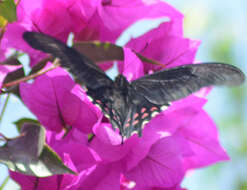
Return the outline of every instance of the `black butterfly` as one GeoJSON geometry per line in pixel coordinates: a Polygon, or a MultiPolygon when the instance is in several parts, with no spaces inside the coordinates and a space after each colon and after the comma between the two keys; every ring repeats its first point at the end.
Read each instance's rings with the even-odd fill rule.
{"type": "Polygon", "coordinates": [[[28,44],[33,48],[47,53],[51,53],[54,57],[60,58],[61,65],[69,69],[76,79],[84,83],[88,96],[92,98],[93,103],[99,107],[112,124],[113,128],[119,128],[121,136],[127,138],[137,132],[140,137],[142,134],[142,129],[147,122],[153,117],[168,107],[170,102],[183,98],[198,90],[203,87],[214,85],[224,85],[233,86],[241,84],[245,79],[244,74],[237,68],[228,64],[216,63],[192,64],[177,67],[157,72],[153,74],[142,77],[129,83],[125,77],[121,74],[116,77],[114,82],[95,64],[76,50],[55,39],[44,34],[32,32],[25,32],[23,37],[28,44]]]}

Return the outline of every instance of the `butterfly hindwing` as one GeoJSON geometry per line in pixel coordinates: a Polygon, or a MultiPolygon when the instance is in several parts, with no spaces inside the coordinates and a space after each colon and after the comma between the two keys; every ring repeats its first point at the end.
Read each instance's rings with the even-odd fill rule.
{"type": "Polygon", "coordinates": [[[163,111],[168,108],[169,104],[168,103],[161,105],[154,104],[146,100],[141,98],[143,100],[141,101],[136,101],[132,99],[132,102],[129,107],[129,112],[123,125],[122,124],[123,129],[122,130],[123,136],[127,137],[131,136],[136,133],[139,135],[137,136],[142,136],[142,131],[144,127],[150,120],[163,111]]]}

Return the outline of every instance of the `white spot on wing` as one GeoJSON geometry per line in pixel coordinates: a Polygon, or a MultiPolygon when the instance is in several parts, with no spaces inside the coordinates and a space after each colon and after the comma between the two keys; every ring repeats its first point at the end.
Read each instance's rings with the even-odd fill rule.
{"type": "Polygon", "coordinates": [[[132,136],[135,134],[137,134],[137,131],[134,131],[129,135],[132,136]]]}
{"type": "Polygon", "coordinates": [[[145,125],[150,121],[146,120],[144,121],[143,121],[142,125],[142,129],[143,129],[145,125]]]}
{"type": "Polygon", "coordinates": [[[169,106],[164,105],[162,106],[161,107],[162,112],[163,111],[169,108],[167,107],[169,106]]]}
{"type": "Polygon", "coordinates": [[[101,107],[97,104],[94,105],[101,110],[101,107]]]}
{"type": "Polygon", "coordinates": [[[154,117],[160,113],[158,112],[153,112],[151,115],[151,117],[154,117]]]}
{"type": "Polygon", "coordinates": [[[93,98],[89,96],[88,95],[88,99],[92,102],[93,102],[93,98]]]}

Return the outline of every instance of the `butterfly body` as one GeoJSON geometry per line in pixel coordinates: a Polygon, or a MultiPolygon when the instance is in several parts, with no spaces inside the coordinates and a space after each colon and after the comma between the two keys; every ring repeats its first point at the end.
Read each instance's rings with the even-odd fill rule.
{"type": "Polygon", "coordinates": [[[169,102],[175,101],[185,97],[199,90],[203,87],[215,85],[235,86],[243,83],[245,79],[244,74],[237,68],[231,65],[220,63],[189,64],[163,70],[140,78],[130,82],[121,74],[113,81],[93,62],[73,48],[69,47],[60,41],[44,34],[33,32],[25,32],[23,35],[24,40],[33,48],[51,54],[55,57],[59,57],[61,66],[68,69],[74,76],[76,80],[81,82],[86,88],[87,94],[94,104],[101,109],[104,114],[110,121],[114,129],[117,127],[119,129],[121,136],[127,138],[136,132],[141,137],[142,129],[146,123],[169,106],[169,102]]]}
{"type": "Polygon", "coordinates": [[[119,129],[122,136],[128,137],[137,132],[140,137],[142,134],[142,129],[147,122],[153,117],[155,116],[163,110],[168,106],[168,102],[164,105],[160,105],[154,104],[150,102],[143,96],[138,93],[131,84],[127,81],[126,77],[122,75],[118,75],[115,80],[112,86],[107,88],[93,90],[87,87],[87,93],[90,98],[95,105],[99,107],[104,114],[110,121],[114,129],[117,127],[119,129]]]}

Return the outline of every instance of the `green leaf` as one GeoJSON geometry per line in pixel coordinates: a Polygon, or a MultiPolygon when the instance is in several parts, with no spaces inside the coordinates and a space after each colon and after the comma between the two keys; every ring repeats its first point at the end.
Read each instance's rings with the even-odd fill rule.
{"type": "MultiPolygon", "coordinates": [[[[75,42],[73,46],[75,48],[81,53],[86,56],[90,59],[95,62],[109,61],[120,60],[124,60],[124,57],[123,48],[114,44],[107,42],[91,41],[88,41],[84,42],[75,42]]],[[[145,57],[138,53],[135,54],[142,60],[142,61],[153,64],[160,65],[160,63],[156,61],[149,58],[145,57]]]]}
{"type": "Polygon", "coordinates": [[[75,173],[64,165],[62,161],[59,157],[49,146],[45,144],[45,129],[39,125],[32,123],[24,123],[21,128],[21,135],[13,139],[8,139],[6,143],[0,149],[0,162],[6,165],[10,170],[28,175],[40,177],[45,177],[58,174],[62,174],[66,173],[75,174],[75,173]]]}
{"type": "Polygon", "coordinates": [[[112,44],[108,42],[91,41],[87,41],[85,42],[76,42],[73,47],[77,49],[78,51],[92,60],[92,61],[97,62],[104,61],[119,60],[123,60],[124,58],[123,51],[122,47],[112,44]]]}
{"type": "Polygon", "coordinates": [[[2,28],[7,24],[7,20],[3,17],[0,15],[0,28],[2,28]]]}
{"type": "Polygon", "coordinates": [[[16,5],[14,1],[15,0],[1,0],[0,3],[0,16],[4,17],[8,22],[12,22],[16,21],[17,17],[16,19],[16,5]]]}
{"type": "Polygon", "coordinates": [[[14,123],[16,126],[19,132],[21,131],[21,127],[26,123],[32,123],[38,125],[40,125],[39,121],[34,119],[28,118],[22,118],[14,122],[14,123]]]}
{"type": "Polygon", "coordinates": [[[246,190],[247,188],[247,181],[242,180],[240,181],[239,179],[236,189],[241,190],[246,190]]]}
{"type": "Polygon", "coordinates": [[[66,173],[71,174],[76,174],[75,172],[71,170],[66,166],[63,163],[60,157],[47,145],[45,145],[42,153],[40,157],[40,159],[45,166],[46,168],[46,170],[43,170],[43,176],[49,176],[57,174],[62,174],[66,173]]]}

